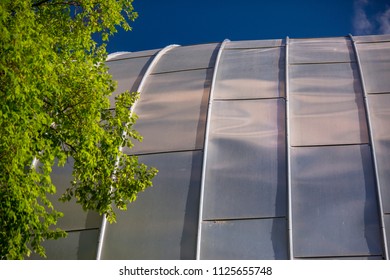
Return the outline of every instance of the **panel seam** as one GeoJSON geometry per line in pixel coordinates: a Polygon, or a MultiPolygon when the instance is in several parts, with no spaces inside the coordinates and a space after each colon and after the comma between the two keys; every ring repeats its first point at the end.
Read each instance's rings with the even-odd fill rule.
{"type": "Polygon", "coordinates": [[[288,242],[289,246],[288,251],[290,260],[293,259],[293,244],[292,221],[292,198],[291,175],[291,171],[290,138],[290,123],[289,112],[290,114],[289,107],[289,68],[288,70],[289,62],[289,38],[287,35],[286,39],[285,48],[285,85],[286,119],[286,150],[287,160],[286,158],[287,164],[287,192],[288,202],[287,200],[288,208],[288,242]]]}
{"type": "Polygon", "coordinates": [[[208,144],[208,139],[210,128],[210,124],[212,104],[218,68],[223,50],[226,44],[230,40],[226,39],[221,43],[215,63],[210,90],[206,123],[205,137],[203,153],[202,170],[201,182],[200,191],[199,210],[198,215],[198,229],[197,233],[196,254],[196,260],[200,259],[201,235],[202,227],[203,205],[204,199],[205,181],[207,160],[208,144]]]}
{"type": "Polygon", "coordinates": [[[371,120],[370,115],[370,111],[367,98],[366,86],[365,83],[362,69],[360,61],[360,58],[354,38],[350,33],[349,35],[350,39],[352,43],[353,49],[355,55],[359,73],[363,95],[366,116],[368,135],[369,133],[369,140],[371,147],[371,153],[373,166],[375,174],[375,179],[378,203],[380,214],[380,224],[382,232],[383,244],[384,255],[385,259],[389,259],[389,255],[387,243],[387,239],[385,226],[384,219],[384,213],[383,209],[381,191],[380,180],[378,170],[378,166],[377,162],[376,153],[375,143],[373,138],[371,120]]]}
{"type": "MultiPolygon", "coordinates": [[[[141,93],[143,89],[147,79],[150,75],[155,66],[163,55],[173,48],[178,47],[178,45],[168,45],[168,46],[162,49],[157,53],[148,67],[148,68],[143,77],[137,89],[137,92],[141,93]]],[[[96,259],[100,261],[102,253],[104,243],[104,239],[106,230],[107,220],[106,216],[103,216],[102,223],[100,230],[96,259]]],[[[138,102],[138,100],[136,100],[133,105],[134,106],[131,106],[129,114],[132,115],[136,106],[138,102]]],[[[115,163],[115,170],[120,167],[119,166],[119,156],[118,156],[115,163]]],[[[127,136],[125,132],[125,130],[122,135],[122,137],[126,137],[127,136]]],[[[121,152],[123,148],[124,147],[118,147],[121,152]]]]}

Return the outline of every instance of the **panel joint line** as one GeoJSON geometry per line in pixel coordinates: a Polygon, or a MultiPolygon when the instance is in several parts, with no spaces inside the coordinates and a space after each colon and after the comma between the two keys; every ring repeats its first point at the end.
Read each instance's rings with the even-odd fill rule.
{"type": "Polygon", "coordinates": [[[226,39],[221,43],[215,63],[210,90],[208,108],[206,119],[206,126],[205,135],[203,156],[202,169],[201,181],[200,196],[199,204],[198,223],[197,241],[196,248],[196,260],[200,259],[201,235],[202,227],[202,223],[203,209],[204,199],[205,181],[207,160],[208,146],[208,141],[209,135],[211,114],[213,99],[214,92],[218,68],[223,50],[226,44],[230,40],[226,39]]]}
{"type": "Polygon", "coordinates": [[[377,161],[375,144],[372,131],[372,127],[370,109],[368,102],[366,87],[359,54],[354,37],[349,33],[349,37],[352,43],[353,49],[356,59],[356,63],[358,67],[358,71],[359,73],[364,100],[365,113],[367,122],[367,128],[369,136],[369,140],[371,148],[371,153],[373,161],[373,165],[375,173],[375,179],[377,194],[378,203],[380,214],[380,221],[383,238],[384,254],[385,259],[389,260],[389,255],[386,236],[386,230],[384,220],[384,213],[382,200],[380,179],[378,171],[378,165],[377,161]]]}
{"type": "MultiPolygon", "coordinates": [[[[152,71],[162,56],[170,50],[174,48],[180,46],[178,45],[168,45],[157,53],[152,61],[148,67],[137,89],[137,93],[138,92],[141,94],[144,88],[144,86],[148,77],[150,76],[152,71]]],[[[101,259],[104,242],[105,232],[106,232],[107,220],[106,216],[103,216],[102,223],[100,230],[96,259],[99,260],[101,259]]],[[[129,114],[132,115],[137,104],[138,100],[132,105],[134,106],[131,106],[129,114]]],[[[114,170],[118,170],[116,169],[119,168],[119,157],[117,157],[115,164],[114,170]]],[[[124,131],[122,137],[126,137],[127,136],[125,132],[124,131]]],[[[120,152],[122,149],[122,147],[119,147],[120,152]]],[[[129,85],[129,89],[130,87],[132,85],[129,85]]]]}
{"type": "Polygon", "coordinates": [[[289,36],[286,37],[285,52],[286,52],[285,57],[285,85],[286,119],[286,150],[287,160],[286,158],[287,164],[287,186],[288,202],[287,200],[288,206],[288,242],[289,246],[288,250],[290,259],[293,259],[293,243],[292,220],[292,198],[291,175],[291,163],[290,146],[291,148],[290,139],[290,120],[289,113],[290,115],[289,104],[289,68],[288,70],[289,64],[289,36]]]}

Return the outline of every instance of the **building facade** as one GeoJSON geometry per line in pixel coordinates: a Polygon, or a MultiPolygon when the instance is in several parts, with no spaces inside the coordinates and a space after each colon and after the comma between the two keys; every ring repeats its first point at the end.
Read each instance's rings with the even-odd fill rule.
{"type": "MultiPolygon", "coordinates": [[[[160,170],[152,187],[143,192],[127,211],[117,213],[117,224],[106,224],[98,214],[83,212],[78,205],[55,202],[55,207],[66,214],[57,225],[69,232],[67,239],[45,242],[48,259],[373,259],[389,259],[390,241],[390,35],[370,36],[242,41],[186,46],[169,46],[164,49],[111,55],[107,63],[119,87],[112,97],[125,90],[139,91],[141,96],[133,110],[140,117],[135,127],[145,139],[126,153],[138,156],[141,161],[160,170]]],[[[55,168],[52,181],[59,186],[59,195],[71,179],[71,163],[63,168],[55,168]]]]}

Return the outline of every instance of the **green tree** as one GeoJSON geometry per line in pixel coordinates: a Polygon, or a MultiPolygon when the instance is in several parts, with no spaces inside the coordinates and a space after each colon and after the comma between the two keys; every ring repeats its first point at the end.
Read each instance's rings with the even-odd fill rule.
{"type": "Polygon", "coordinates": [[[62,215],[54,209],[48,197],[57,191],[49,176],[56,161],[62,166],[70,156],[74,159],[73,181],[61,200],[75,199],[86,210],[94,210],[107,217],[110,222],[115,222],[114,207],[125,210],[128,203],[135,200],[137,193],[152,185],[151,181],[157,171],[138,162],[136,157],[127,156],[120,151],[119,146],[132,146],[131,139],[141,140],[141,136],[132,128],[137,116],[129,114],[129,108],[138,97],[138,93],[125,92],[117,97],[115,110],[109,110],[109,96],[116,89],[105,63],[107,57],[105,44],[97,44],[93,37],[105,42],[120,27],[130,31],[129,22],[138,16],[133,10],[132,0],[0,0],[0,220],[0,259],[20,259],[34,252],[45,255],[41,242],[48,239],[56,239],[67,235],[64,231],[53,226],[62,215]],[[39,163],[35,169],[32,163],[35,158],[39,163]]]}

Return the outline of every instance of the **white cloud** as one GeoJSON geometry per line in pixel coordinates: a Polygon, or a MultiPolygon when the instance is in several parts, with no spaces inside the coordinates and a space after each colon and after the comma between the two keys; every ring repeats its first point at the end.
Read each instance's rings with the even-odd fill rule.
{"type": "Polygon", "coordinates": [[[374,30],[374,26],[372,22],[369,20],[365,11],[365,8],[368,3],[368,0],[356,0],[354,3],[354,13],[353,24],[354,34],[359,35],[371,34],[374,30]]]}
{"type": "Polygon", "coordinates": [[[371,16],[367,13],[368,8],[373,1],[374,0],[355,0],[354,3],[353,29],[355,35],[380,34],[390,34],[390,6],[382,7],[386,10],[383,12],[379,12],[375,15],[371,16]]]}
{"type": "Polygon", "coordinates": [[[382,34],[390,34],[390,7],[388,7],[386,11],[378,16],[377,20],[379,24],[379,32],[382,34]]]}

